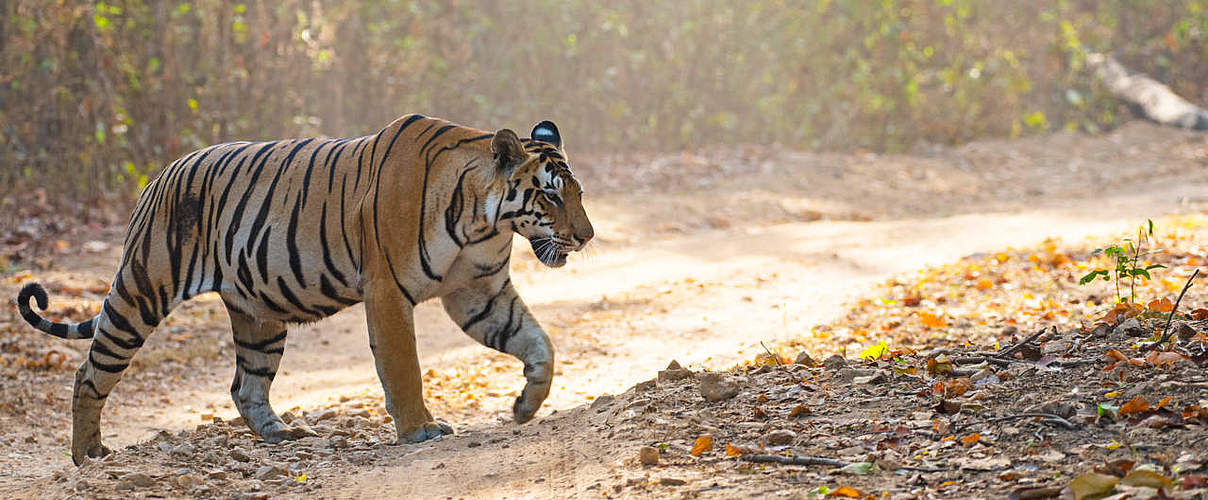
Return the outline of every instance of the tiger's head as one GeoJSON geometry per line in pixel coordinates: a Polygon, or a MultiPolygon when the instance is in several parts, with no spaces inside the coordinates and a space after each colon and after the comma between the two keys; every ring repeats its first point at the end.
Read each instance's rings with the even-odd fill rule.
{"type": "Polygon", "coordinates": [[[569,253],[581,250],[594,236],[594,230],[582,204],[582,187],[569,168],[557,127],[551,121],[542,121],[533,128],[530,139],[521,140],[512,130],[502,129],[496,133],[490,145],[499,174],[505,185],[499,206],[498,221],[509,224],[512,230],[529,240],[534,253],[541,262],[550,267],[560,267],[565,264],[569,253]]]}

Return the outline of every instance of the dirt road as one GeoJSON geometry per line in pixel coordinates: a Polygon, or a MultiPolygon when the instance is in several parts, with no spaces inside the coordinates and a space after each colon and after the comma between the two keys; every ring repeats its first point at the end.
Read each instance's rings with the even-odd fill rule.
{"type": "MultiPolygon", "coordinates": [[[[994,141],[909,156],[823,155],[744,149],[656,158],[601,158],[580,160],[588,209],[599,234],[591,249],[560,270],[542,269],[524,244],[518,244],[513,266],[514,283],[559,347],[555,388],[536,422],[519,427],[509,422],[510,401],[523,384],[519,363],[474,344],[447,319],[437,302],[419,305],[416,320],[427,394],[434,413],[450,419],[464,439],[379,449],[374,463],[319,472],[314,494],[333,497],[396,496],[561,496],[583,492],[616,472],[608,450],[595,441],[574,442],[584,430],[579,414],[565,411],[648,379],[674,359],[693,368],[724,368],[764,350],[760,344],[808,334],[811,327],[840,316],[844,304],[886,277],[967,255],[1035,244],[1051,236],[1071,240],[1119,233],[1152,216],[1201,210],[1208,201],[1208,154],[1203,136],[1137,123],[1101,138],[1067,134],[1018,141],[994,141]],[[516,434],[509,447],[466,446],[516,434]],[[633,161],[632,178],[604,176],[633,161]]],[[[169,336],[196,355],[139,354],[180,364],[167,372],[143,362],[118,388],[106,412],[106,440],[120,447],[149,439],[159,430],[192,429],[202,413],[235,418],[226,388],[232,362],[224,315],[215,300],[202,298],[180,312],[150,344],[169,336]]],[[[363,309],[358,306],[318,323],[293,330],[272,395],[275,408],[303,413],[343,399],[380,405],[380,392],[365,334],[363,309]]],[[[36,495],[38,488],[58,488],[48,475],[71,473],[65,439],[69,434],[70,369],[36,375],[15,374],[1,396],[21,401],[19,407],[0,407],[0,495],[36,495]]],[[[116,264],[119,249],[111,248],[43,274],[68,284],[106,278],[116,264]]],[[[65,365],[77,365],[87,345],[76,344],[65,365]]],[[[16,282],[0,290],[15,296],[16,282]]],[[[845,346],[819,345],[822,352],[845,346]]]]}

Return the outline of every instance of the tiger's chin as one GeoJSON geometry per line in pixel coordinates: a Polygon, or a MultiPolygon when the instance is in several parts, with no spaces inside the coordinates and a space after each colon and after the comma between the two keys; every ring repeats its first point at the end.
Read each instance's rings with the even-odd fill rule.
{"type": "Polygon", "coordinates": [[[548,267],[557,268],[566,265],[568,253],[564,251],[550,238],[533,238],[529,240],[533,251],[538,260],[548,267]]]}

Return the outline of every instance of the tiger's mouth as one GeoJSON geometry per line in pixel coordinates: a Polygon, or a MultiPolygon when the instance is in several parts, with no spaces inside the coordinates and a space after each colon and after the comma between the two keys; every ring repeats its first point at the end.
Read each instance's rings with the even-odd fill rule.
{"type": "Polygon", "coordinates": [[[547,237],[538,237],[529,239],[533,251],[538,260],[547,266],[553,268],[561,267],[566,264],[567,260],[568,251],[553,238],[547,237]]]}

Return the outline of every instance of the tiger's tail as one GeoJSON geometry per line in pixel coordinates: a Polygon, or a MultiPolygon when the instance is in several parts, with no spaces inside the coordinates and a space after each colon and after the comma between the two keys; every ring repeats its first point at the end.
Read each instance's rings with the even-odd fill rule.
{"type": "Polygon", "coordinates": [[[39,309],[46,310],[48,303],[47,293],[41,285],[36,283],[28,283],[22,287],[17,298],[18,309],[23,319],[32,326],[41,331],[60,338],[69,339],[84,339],[93,337],[96,317],[90,319],[83,322],[73,324],[52,322],[40,316],[30,308],[30,297],[35,298],[39,309]]]}

